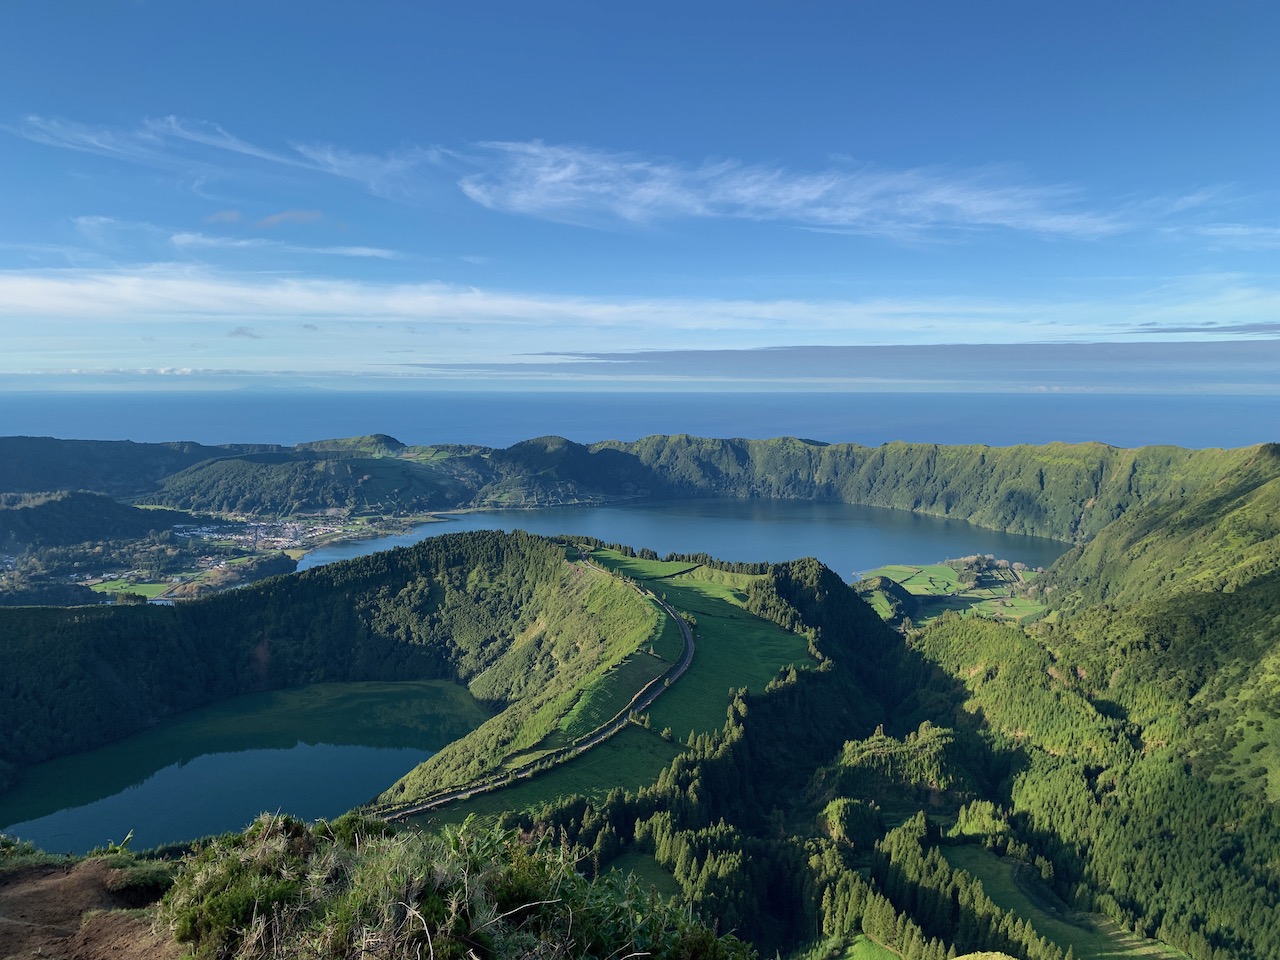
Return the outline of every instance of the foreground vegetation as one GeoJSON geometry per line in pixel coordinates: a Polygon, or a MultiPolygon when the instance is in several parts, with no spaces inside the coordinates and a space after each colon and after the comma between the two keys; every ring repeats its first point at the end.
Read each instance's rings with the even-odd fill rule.
{"type": "Polygon", "coordinates": [[[264,815],[243,833],[216,839],[187,860],[162,905],[161,918],[179,942],[189,944],[196,958],[387,958],[552,957],[603,958],[636,955],[687,960],[730,960],[752,956],[749,947],[732,937],[718,937],[686,909],[617,874],[591,881],[581,874],[572,852],[546,836],[524,843],[514,833],[466,824],[429,837],[416,832],[390,833],[384,824],[350,815],[312,828],[288,817],[264,815]]]}

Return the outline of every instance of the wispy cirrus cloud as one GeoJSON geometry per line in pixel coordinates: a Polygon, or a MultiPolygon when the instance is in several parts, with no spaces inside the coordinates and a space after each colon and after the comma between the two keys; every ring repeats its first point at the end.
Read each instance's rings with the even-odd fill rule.
{"type": "Polygon", "coordinates": [[[134,129],[95,127],[63,119],[28,115],[20,126],[10,131],[30,141],[57,148],[66,149],[137,163],[160,167],[174,166],[176,159],[160,138],[144,126],[134,129]]]}
{"type": "Polygon", "coordinates": [[[423,194],[427,186],[424,169],[442,166],[453,155],[439,147],[413,147],[380,155],[347,150],[326,144],[315,145],[295,143],[291,146],[316,169],[334,176],[362,183],[373,195],[396,199],[415,199],[423,194]]]}
{"type": "MultiPolygon", "coordinates": [[[[202,197],[207,184],[273,167],[356,183],[373,196],[416,203],[453,187],[481,207],[515,215],[594,228],[695,220],[732,220],[772,223],[819,232],[871,236],[906,242],[950,240],[1002,231],[1051,239],[1096,240],[1127,232],[1148,231],[1203,240],[1220,249],[1267,250],[1280,247],[1280,228],[1270,223],[1229,222],[1226,210],[1242,204],[1229,185],[1219,184],[1171,193],[1110,198],[1091,196],[1079,184],[1038,182],[1024,170],[1012,165],[884,167],[842,158],[808,171],[736,158],[694,161],[535,140],[486,142],[453,149],[437,145],[409,145],[378,153],[326,143],[292,141],[275,148],[254,143],[213,122],[175,117],[145,118],[133,127],[96,127],[67,120],[32,115],[17,126],[0,128],[37,143],[173,172],[202,197]]],[[[211,216],[210,222],[234,222],[240,211],[227,208],[211,216]]],[[[235,199],[210,197],[217,202],[235,204],[235,199]]]]}
{"type": "Polygon", "coordinates": [[[307,171],[360,183],[372,194],[395,199],[420,199],[452,176],[464,195],[488,209],[593,227],[614,223],[646,224],[674,219],[733,219],[781,223],[809,229],[909,239],[1000,229],[1053,237],[1098,238],[1130,228],[1123,212],[1089,209],[1076,186],[1038,184],[1008,167],[886,169],[846,160],[809,172],[731,159],[693,163],[542,141],[489,142],[454,151],[440,146],[410,146],[380,154],[357,151],[329,144],[289,143],[286,149],[272,149],[247,141],[215,123],[173,117],[148,118],[135,128],[98,128],[59,119],[30,116],[15,132],[32,141],[145,165],[179,170],[196,177],[213,177],[235,158],[307,171]]]}
{"type": "Polygon", "coordinates": [[[474,201],[492,209],[570,223],[593,225],[611,221],[645,223],[678,218],[719,218],[782,222],[815,229],[914,239],[931,233],[1002,229],[1052,236],[1092,238],[1120,232],[1128,227],[1120,216],[1083,209],[1075,187],[1035,185],[1005,169],[994,167],[952,171],[939,168],[888,170],[847,162],[810,174],[730,160],[693,165],[632,154],[533,142],[486,142],[487,169],[462,177],[459,187],[474,201]]]}
{"type": "Polygon", "coordinates": [[[419,195],[425,182],[424,168],[442,162],[448,153],[438,148],[414,147],[377,154],[348,151],[328,145],[290,142],[285,149],[270,149],[243,139],[215,123],[176,117],[146,118],[136,127],[96,127],[62,119],[30,115],[17,127],[9,131],[37,143],[162,169],[179,171],[200,181],[226,171],[229,161],[239,158],[360,182],[372,194],[403,199],[419,195]]]}
{"type": "Polygon", "coordinates": [[[306,163],[290,155],[260,147],[232,134],[219,125],[208,121],[192,121],[171,115],[161,118],[145,118],[141,130],[157,142],[169,141],[184,141],[222,151],[239,154],[272,163],[290,166],[305,167],[306,163]]]}
{"type": "Polygon", "coordinates": [[[1267,250],[1280,248],[1280,226],[1242,224],[1238,223],[1218,223],[1199,227],[1197,233],[1221,245],[1248,250],[1267,250]]]}
{"type": "Polygon", "coordinates": [[[311,246],[286,243],[259,237],[243,238],[218,236],[192,232],[182,232],[171,235],[170,241],[174,246],[184,249],[225,249],[229,250],[244,249],[274,250],[282,252],[308,255],[312,254],[393,260],[402,259],[402,255],[396,251],[383,248],[367,246],[311,246]]]}
{"type": "MultiPolygon", "coordinates": [[[[490,290],[437,282],[394,283],[212,270],[201,266],[160,263],[147,267],[0,271],[0,317],[66,319],[86,323],[119,317],[178,325],[185,319],[216,318],[247,322],[253,318],[293,324],[331,318],[359,321],[481,325],[529,329],[532,343],[545,339],[547,346],[529,349],[583,350],[576,340],[585,331],[642,348],[667,335],[681,346],[721,344],[727,332],[742,336],[744,345],[764,346],[773,343],[986,343],[1154,340],[1188,331],[1228,339],[1270,334],[1280,310],[1280,288],[1273,283],[1223,274],[1163,285],[1122,298],[1108,295],[1070,300],[985,297],[887,297],[856,299],[775,299],[663,297],[590,297],[490,290]]],[[[276,242],[263,238],[219,238],[196,234],[174,234],[175,246],[233,246],[251,249],[276,242]]],[[[366,255],[357,248],[346,248],[347,255],[366,255]]]]}

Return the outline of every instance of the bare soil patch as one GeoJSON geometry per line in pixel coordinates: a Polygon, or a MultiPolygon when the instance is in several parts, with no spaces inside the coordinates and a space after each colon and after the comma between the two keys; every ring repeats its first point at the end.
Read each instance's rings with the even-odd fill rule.
{"type": "Polygon", "coordinates": [[[171,940],[152,934],[149,920],[134,913],[110,912],[144,907],[136,895],[113,893],[106,887],[113,869],[102,862],[91,860],[72,865],[32,866],[0,871],[0,960],[29,960],[35,956],[55,960],[178,960],[182,951],[171,940]]]}

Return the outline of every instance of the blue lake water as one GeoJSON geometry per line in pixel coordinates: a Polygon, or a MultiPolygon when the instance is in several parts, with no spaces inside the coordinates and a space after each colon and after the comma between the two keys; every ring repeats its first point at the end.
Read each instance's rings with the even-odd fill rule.
{"type": "Polygon", "coordinates": [[[300,569],[408,544],[443,533],[485,529],[522,530],[543,535],[578,534],[667,554],[703,552],[724,560],[777,562],[813,555],[848,581],[865,571],[889,563],[925,563],[974,554],[990,554],[1033,567],[1048,566],[1069,547],[1055,540],[1001,533],[954,520],[868,506],[803,501],[699,499],[591,507],[556,508],[527,511],[478,511],[455,515],[448,520],[420,525],[409,533],[393,537],[337,543],[308,553],[299,563],[300,569]]]}
{"type": "Polygon", "coordinates": [[[112,841],[121,841],[133,830],[132,849],[143,849],[244,828],[258,813],[280,811],[309,820],[334,817],[366,801],[431,755],[430,751],[298,743],[294,747],[204,754],[186,763],[174,763],[153,773],[147,780],[97,801],[5,827],[3,832],[26,839],[51,852],[84,852],[112,841]]]}
{"type": "Polygon", "coordinates": [[[17,786],[0,796],[0,831],[29,840],[51,852],[83,852],[133,833],[132,848],[142,849],[243,828],[260,813],[281,811],[307,819],[332,818],[375,797],[437,749],[478,725],[487,715],[460,686],[443,681],[328,684],[236,697],[175,717],[158,726],[107,746],[51,760],[23,772],[17,786]]]}

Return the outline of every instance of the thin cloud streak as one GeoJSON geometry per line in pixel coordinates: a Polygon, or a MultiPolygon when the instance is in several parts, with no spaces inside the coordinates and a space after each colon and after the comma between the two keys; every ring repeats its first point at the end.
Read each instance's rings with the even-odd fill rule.
{"type": "Polygon", "coordinates": [[[413,148],[381,155],[369,154],[346,150],[325,144],[312,145],[292,142],[291,147],[308,161],[313,169],[338,177],[362,183],[373,195],[391,199],[413,200],[420,197],[427,191],[421,168],[439,166],[445,162],[448,153],[439,148],[413,148]]]}
{"type": "Polygon", "coordinates": [[[1189,389],[1234,393],[1280,394],[1280,338],[1261,343],[1236,341],[1192,342],[877,346],[782,346],[752,350],[743,349],[665,350],[559,354],[529,357],[502,364],[420,364],[441,375],[611,382],[708,382],[778,386],[793,385],[872,389],[979,389],[989,392],[1047,390],[1125,392],[1184,392],[1189,389]],[[989,371],[995,366],[1003,376],[993,383],[989,371]]]}
{"type": "Polygon", "coordinates": [[[144,122],[144,130],[150,131],[160,140],[167,138],[182,140],[219,150],[243,155],[271,163],[297,167],[306,167],[305,163],[289,156],[261,148],[231,134],[217,124],[205,121],[187,121],[172,115],[162,118],[147,118],[144,122]]]}
{"type": "MultiPolygon", "coordinates": [[[[1140,297],[1049,302],[969,298],[888,298],[857,300],[725,300],[682,298],[592,298],[484,290],[441,283],[392,284],[286,276],[218,273],[192,266],[157,264],[144,269],[11,271],[0,273],[0,316],[28,322],[41,318],[78,322],[125,320],[181,327],[184,321],[213,318],[245,322],[250,319],[293,324],[324,318],[364,323],[384,321],[423,322],[440,331],[457,326],[526,330],[518,336],[544,341],[550,349],[583,349],[574,343],[586,334],[617,339],[620,346],[640,346],[667,335],[679,346],[709,345],[731,333],[744,345],[765,346],[781,343],[998,343],[1179,338],[1185,330],[1225,339],[1267,335],[1280,309],[1280,290],[1227,277],[1151,291],[1140,297]]],[[[258,247],[259,241],[176,234],[174,245],[258,247]]],[[[306,251],[356,256],[389,254],[367,248],[302,248],[306,251]]],[[[531,349],[513,342],[507,349],[531,349]]]]}
{"type": "Polygon", "coordinates": [[[404,256],[393,250],[367,246],[310,246],[291,244],[263,238],[239,238],[212,236],[199,233],[184,232],[171,235],[170,241],[174,246],[184,249],[266,249],[304,255],[326,255],[389,260],[401,260],[404,256]]]}
{"type": "Polygon", "coordinates": [[[1231,223],[1220,223],[1201,227],[1198,231],[1200,235],[1215,241],[1221,245],[1247,250],[1267,250],[1280,248],[1280,226],[1268,226],[1231,223]]]}
{"type": "Polygon", "coordinates": [[[1021,182],[1007,172],[992,168],[952,172],[931,167],[894,171],[848,164],[817,173],[799,174],[777,168],[727,161],[691,166],[626,154],[531,141],[482,143],[495,161],[490,169],[464,177],[459,186],[473,201],[495,210],[588,226],[617,221],[641,224],[676,218],[716,218],[782,222],[827,230],[900,238],[920,237],[930,232],[1005,229],[1053,237],[1096,238],[1128,230],[1128,225],[1113,216],[1074,208],[1078,191],[1065,186],[1043,187],[1021,182]]]}
{"type": "Polygon", "coordinates": [[[174,116],[144,119],[139,127],[131,129],[97,128],[61,119],[29,115],[19,128],[3,128],[28,140],[48,146],[107,157],[144,166],[177,171],[196,176],[198,182],[224,171],[222,161],[234,156],[359,182],[374,195],[398,199],[410,199],[424,192],[423,167],[440,164],[449,153],[439,148],[415,148],[379,155],[346,151],[327,145],[289,144],[290,153],[268,149],[241,139],[213,122],[185,120],[174,116]]]}
{"type": "Polygon", "coordinates": [[[846,161],[814,173],[728,159],[695,165],[634,154],[535,141],[482,143],[464,153],[437,146],[415,146],[380,154],[363,153],[328,144],[289,143],[289,151],[270,150],[241,139],[217,124],[174,117],[148,118],[136,129],[95,128],[55,118],[30,116],[15,133],[35,142],[204,177],[228,173],[219,162],[235,156],[357,182],[374,195],[395,200],[417,201],[436,189],[448,169],[470,168],[455,183],[465,196],[488,209],[593,228],[619,222],[640,225],[675,219],[729,219],[780,223],[828,232],[859,234],[907,241],[1005,229],[1051,238],[1096,239],[1133,229],[1125,210],[1111,213],[1085,209],[1079,188],[1063,185],[1037,185],[1011,169],[995,166],[956,170],[934,167],[892,170],[846,161]]]}
{"type": "Polygon", "coordinates": [[[158,137],[144,127],[139,130],[114,130],[106,128],[95,128],[65,120],[30,115],[25,118],[22,126],[12,131],[25,139],[48,146],[93,154],[156,167],[173,167],[178,165],[177,160],[158,137]]]}

